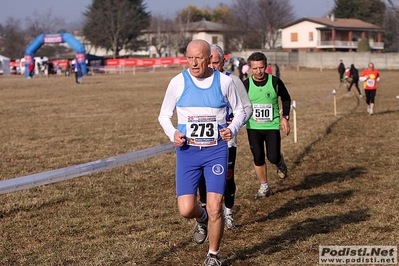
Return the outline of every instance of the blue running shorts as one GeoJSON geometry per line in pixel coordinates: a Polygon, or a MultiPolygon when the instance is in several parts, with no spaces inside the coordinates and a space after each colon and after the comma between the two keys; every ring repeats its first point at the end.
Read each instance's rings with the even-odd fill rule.
{"type": "Polygon", "coordinates": [[[227,142],[220,140],[216,146],[206,147],[201,148],[196,146],[185,145],[179,148],[176,148],[176,192],[177,196],[192,194],[196,195],[198,186],[202,171],[204,171],[204,173],[206,184],[207,192],[213,192],[221,194],[224,194],[228,162],[228,149],[227,142]]]}

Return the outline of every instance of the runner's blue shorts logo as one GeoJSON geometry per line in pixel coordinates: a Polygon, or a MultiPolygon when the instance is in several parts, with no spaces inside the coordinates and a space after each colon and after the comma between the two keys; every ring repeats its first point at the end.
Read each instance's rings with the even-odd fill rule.
{"type": "Polygon", "coordinates": [[[221,164],[217,164],[212,167],[212,172],[216,175],[222,175],[224,172],[224,168],[221,164]]]}

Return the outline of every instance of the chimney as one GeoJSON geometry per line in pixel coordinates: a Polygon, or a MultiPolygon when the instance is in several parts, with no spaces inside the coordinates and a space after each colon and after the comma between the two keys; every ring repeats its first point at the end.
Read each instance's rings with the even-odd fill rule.
{"type": "Polygon", "coordinates": [[[333,12],[330,17],[330,19],[333,23],[335,20],[335,16],[333,12]]]}

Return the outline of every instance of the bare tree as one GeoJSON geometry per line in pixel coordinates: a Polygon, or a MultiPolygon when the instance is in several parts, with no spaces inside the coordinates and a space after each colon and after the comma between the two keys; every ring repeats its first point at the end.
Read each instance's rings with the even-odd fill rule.
{"type": "Polygon", "coordinates": [[[25,22],[27,33],[29,37],[34,38],[41,34],[57,33],[58,30],[62,28],[65,24],[64,18],[53,17],[53,13],[52,8],[50,8],[42,13],[35,11],[32,17],[28,16],[25,18],[25,22]]]}
{"type": "Polygon", "coordinates": [[[256,25],[259,30],[259,33],[262,37],[262,48],[266,47],[270,49],[275,49],[277,40],[280,38],[279,33],[279,29],[285,25],[293,21],[295,17],[292,7],[289,0],[258,0],[257,3],[258,4],[257,21],[256,25]]]}
{"type": "Polygon", "coordinates": [[[387,0],[390,5],[395,11],[395,12],[399,12],[398,9],[394,3],[394,1],[392,0],[387,0]]]}
{"type": "Polygon", "coordinates": [[[388,0],[388,2],[391,7],[392,8],[387,8],[384,17],[384,30],[385,28],[384,37],[384,50],[388,52],[398,52],[399,50],[399,43],[398,45],[399,39],[399,10],[397,6],[392,0],[388,0]]]}
{"type": "Polygon", "coordinates": [[[258,45],[255,44],[257,41],[254,35],[255,19],[255,12],[257,8],[256,0],[234,0],[230,8],[231,10],[232,18],[229,24],[233,27],[232,28],[230,36],[226,36],[230,39],[228,50],[239,50],[253,48],[258,45]]]}
{"type": "Polygon", "coordinates": [[[279,38],[281,38],[279,29],[285,25],[293,21],[295,17],[293,12],[293,8],[288,0],[234,0],[232,5],[230,7],[230,11],[232,15],[232,19],[228,23],[232,28],[231,33],[227,35],[228,43],[228,50],[262,49],[266,48],[271,49],[275,49],[279,38]]]}
{"type": "Polygon", "coordinates": [[[174,33],[171,44],[173,49],[176,56],[180,53],[181,54],[185,54],[187,45],[192,39],[192,34],[190,34],[188,30],[189,28],[190,20],[183,22],[178,16],[176,19],[176,30],[174,33]]]}
{"type": "MultiPolygon", "coordinates": [[[[147,34],[147,43],[155,47],[157,53],[160,58],[163,55],[171,45],[174,33],[176,30],[173,21],[169,19],[165,18],[160,14],[151,17],[151,25],[147,31],[150,34],[147,34]]],[[[169,54],[170,56],[170,51],[169,54]]]]}
{"type": "MultiPolygon", "coordinates": [[[[64,18],[54,17],[53,14],[52,8],[50,8],[45,11],[41,12],[35,11],[32,16],[27,16],[25,19],[25,30],[28,40],[31,41],[39,35],[42,34],[54,34],[66,31],[61,29],[65,27],[65,22],[64,18]]],[[[36,52],[36,56],[43,56],[56,57],[62,54],[71,50],[61,45],[45,45],[40,49],[36,52]]]]}
{"type": "Polygon", "coordinates": [[[23,57],[25,49],[27,45],[27,42],[25,37],[25,33],[21,26],[21,21],[10,17],[6,21],[5,26],[4,24],[2,31],[3,42],[2,46],[1,53],[6,56],[13,59],[18,59],[23,57]]]}

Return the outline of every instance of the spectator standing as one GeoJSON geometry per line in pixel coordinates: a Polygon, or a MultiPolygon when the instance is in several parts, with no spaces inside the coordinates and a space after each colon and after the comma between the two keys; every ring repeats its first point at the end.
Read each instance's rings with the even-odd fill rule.
{"type": "Polygon", "coordinates": [[[280,69],[278,65],[276,64],[274,64],[275,68],[275,76],[278,78],[280,78],[280,69]]]}
{"type": "Polygon", "coordinates": [[[77,84],[78,82],[78,84],[82,83],[82,77],[83,75],[81,65],[76,58],[75,67],[75,79],[77,84]]]}
{"type": "Polygon", "coordinates": [[[69,60],[67,58],[67,63],[65,72],[65,76],[69,76],[70,75],[71,67],[69,60]]]}
{"type": "Polygon", "coordinates": [[[16,66],[12,66],[11,73],[12,74],[16,75],[17,74],[18,74],[16,66]]]}
{"type": "Polygon", "coordinates": [[[28,78],[33,78],[35,73],[35,61],[31,62],[28,66],[29,76],[28,78]]]}
{"type": "Polygon", "coordinates": [[[53,75],[55,74],[54,65],[52,61],[49,61],[48,64],[48,73],[49,75],[53,75]]]}
{"type": "MultiPolygon", "coordinates": [[[[225,207],[223,213],[226,229],[235,230],[234,218],[232,209],[234,205],[236,187],[235,180],[235,167],[237,148],[237,140],[234,136],[228,143],[228,165],[224,198],[225,207]]],[[[225,61],[224,56],[224,52],[220,46],[213,44],[211,46],[211,58],[209,67],[211,67],[232,78],[237,88],[237,90],[244,107],[246,116],[244,123],[246,123],[252,114],[252,105],[248,97],[247,91],[240,78],[229,72],[226,72],[223,68],[225,61]]],[[[204,207],[206,204],[206,189],[205,180],[202,175],[199,186],[200,200],[204,207]]],[[[229,125],[233,119],[234,115],[230,108],[227,108],[227,115],[226,120],[229,125]]]]}
{"type": "Polygon", "coordinates": [[[235,69],[235,61],[236,59],[232,57],[230,57],[229,60],[228,70],[232,73],[234,73],[235,69]]]}
{"type": "Polygon", "coordinates": [[[75,72],[75,66],[76,62],[75,57],[73,60],[72,58],[71,65],[71,71],[75,72]]]}
{"type": "Polygon", "coordinates": [[[55,68],[56,70],[56,74],[59,75],[61,74],[61,67],[59,62],[58,61],[55,68]]]}
{"type": "Polygon", "coordinates": [[[339,61],[338,70],[340,82],[344,82],[345,66],[342,59],[340,60],[339,61]]]}
{"type": "Polygon", "coordinates": [[[242,70],[243,74],[243,78],[242,81],[248,78],[249,65],[248,67],[248,65],[245,61],[245,65],[244,63],[242,70]]]}
{"type": "Polygon", "coordinates": [[[209,231],[209,249],[204,265],[221,265],[219,251],[223,233],[223,216],[222,203],[226,180],[228,155],[228,149],[227,142],[238,133],[245,120],[245,111],[234,83],[231,78],[208,67],[211,57],[210,44],[203,40],[193,40],[187,45],[186,54],[189,68],[176,76],[171,80],[167,88],[158,119],[163,129],[176,148],[176,187],[177,203],[180,214],[186,218],[195,218],[196,222],[194,234],[203,234],[201,245],[207,239],[209,231]],[[202,173],[204,174],[207,190],[207,203],[206,208],[202,208],[197,201],[198,184],[202,173]],[[226,106],[232,109],[235,116],[229,126],[226,120],[226,106]],[[177,128],[171,123],[175,108],[177,112],[177,128]]]}
{"type": "Polygon", "coordinates": [[[271,65],[272,64],[268,64],[266,69],[266,73],[269,74],[271,74],[272,76],[273,73],[271,65]]]}
{"type": "Polygon", "coordinates": [[[37,69],[38,73],[36,74],[42,74],[41,70],[41,66],[40,62],[37,62],[37,69]]]}
{"type": "Polygon", "coordinates": [[[364,82],[364,87],[366,99],[367,107],[367,112],[371,115],[373,115],[374,111],[375,104],[375,100],[377,88],[377,84],[380,80],[380,78],[379,71],[374,68],[374,65],[371,61],[368,65],[368,68],[363,71],[359,79],[362,82],[364,82]]]}
{"type": "Polygon", "coordinates": [[[239,75],[240,80],[243,80],[243,73],[242,69],[244,65],[244,61],[245,63],[244,59],[239,59],[239,63],[238,67],[239,75]]]}
{"type": "Polygon", "coordinates": [[[285,178],[287,175],[287,168],[281,152],[281,143],[280,126],[287,135],[290,133],[289,116],[291,103],[291,99],[287,89],[281,79],[266,73],[267,58],[262,52],[254,52],[249,57],[247,61],[250,67],[252,74],[244,83],[253,106],[253,114],[246,125],[248,138],[251,151],[253,155],[254,166],[256,175],[260,183],[260,187],[254,198],[258,199],[266,197],[271,193],[267,177],[267,167],[265,157],[276,166],[277,173],[280,178],[285,178]],[[278,99],[280,97],[282,105],[282,117],[280,118],[279,104],[278,99]]]}

